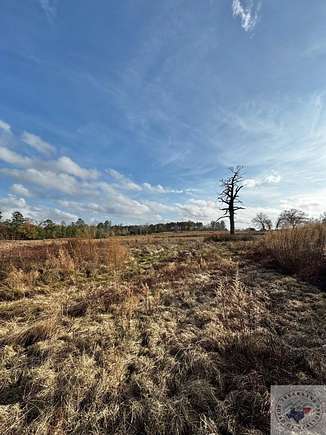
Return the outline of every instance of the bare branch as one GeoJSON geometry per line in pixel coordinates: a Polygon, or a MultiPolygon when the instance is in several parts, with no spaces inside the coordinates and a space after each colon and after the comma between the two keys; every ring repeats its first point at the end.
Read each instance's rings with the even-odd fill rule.
{"type": "Polygon", "coordinates": [[[218,221],[224,218],[228,218],[231,216],[227,215],[223,214],[225,215],[223,215],[216,220],[218,221]]]}

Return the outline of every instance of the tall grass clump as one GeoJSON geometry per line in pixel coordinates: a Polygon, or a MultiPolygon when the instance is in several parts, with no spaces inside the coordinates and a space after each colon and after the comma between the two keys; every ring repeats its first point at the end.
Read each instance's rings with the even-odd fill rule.
{"type": "Polygon", "coordinates": [[[7,293],[7,288],[18,291],[24,292],[41,282],[47,282],[61,280],[71,275],[82,274],[90,276],[100,270],[110,272],[121,269],[128,259],[128,249],[119,242],[113,238],[109,240],[76,239],[61,241],[57,241],[47,244],[41,242],[37,244],[27,245],[21,245],[19,244],[9,251],[0,252],[0,298],[11,299],[13,296],[12,292],[7,293]]]}
{"type": "Polygon", "coordinates": [[[326,272],[326,258],[325,254],[326,244],[326,224],[307,224],[296,228],[284,229],[267,233],[264,237],[261,247],[264,252],[275,260],[279,266],[288,272],[297,274],[305,278],[318,278],[326,272]]]}

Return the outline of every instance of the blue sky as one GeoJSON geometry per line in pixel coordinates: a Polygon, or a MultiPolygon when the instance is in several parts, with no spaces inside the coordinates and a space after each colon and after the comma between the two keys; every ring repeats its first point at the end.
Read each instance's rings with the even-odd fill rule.
{"type": "Polygon", "coordinates": [[[246,187],[242,197],[246,210],[239,213],[238,226],[247,226],[258,211],[263,211],[275,218],[282,208],[301,207],[312,216],[317,216],[326,209],[326,2],[322,0],[200,0],[167,0],[163,1],[137,0],[2,0],[0,19],[0,208],[6,216],[15,210],[21,210],[25,215],[37,220],[48,217],[69,222],[80,216],[92,223],[109,218],[116,223],[139,223],[187,219],[209,221],[219,216],[216,200],[218,179],[225,175],[230,165],[246,165],[246,187]]]}

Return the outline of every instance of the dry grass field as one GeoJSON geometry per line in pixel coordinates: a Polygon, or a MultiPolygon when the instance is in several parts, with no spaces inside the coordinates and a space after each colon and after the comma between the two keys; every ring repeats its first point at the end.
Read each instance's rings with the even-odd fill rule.
{"type": "Polygon", "coordinates": [[[0,434],[213,434],[256,435],[269,433],[269,391],[272,384],[326,384],[326,295],[321,288],[288,274],[297,272],[283,268],[282,255],[289,246],[289,242],[284,246],[272,235],[262,241],[229,241],[202,232],[191,234],[114,238],[106,240],[66,240],[58,242],[4,242],[0,247],[1,273],[0,298],[0,434]]]}

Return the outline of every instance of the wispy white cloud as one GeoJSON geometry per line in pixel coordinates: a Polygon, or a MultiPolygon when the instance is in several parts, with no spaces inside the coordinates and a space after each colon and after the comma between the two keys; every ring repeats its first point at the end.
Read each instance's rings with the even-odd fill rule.
{"type": "MultiPolygon", "coordinates": [[[[170,193],[184,193],[184,191],[179,189],[172,189],[165,187],[160,184],[156,185],[153,185],[147,182],[140,184],[133,181],[129,178],[117,171],[113,169],[109,169],[108,172],[111,177],[115,179],[117,183],[116,186],[122,188],[126,190],[135,191],[145,191],[153,193],[159,193],[163,194],[170,193]]],[[[192,189],[188,189],[189,192],[192,189]]]]}
{"type": "Polygon", "coordinates": [[[267,183],[276,184],[280,182],[281,180],[281,176],[278,174],[274,173],[274,174],[269,175],[265,177],[264,181],[267,183]]]}
{"type": "Polygon", "coordinates": [[[5,147],[0,146],[0,160],[1,160],[7,163],[16,165],[26,167],[32,164],[32,159],[29,158],[21,155],[5,147]]]}
{"type": "Polygon", "coordinates": [[[28,197],[31,195],[30,191],[26,187],[21,184],[13,184],[10,189],[13,194],[24,197],[28,197]]]}
{"type": "Polygon", "coordinates": [[[284,173],[284,177],[290,177],[293,172],[297,173],[305,170],[306,174],[313,173],[325,173],[326,130],[325,126],[326,114],[324,107],[324,99],[322,91],[307,96],[304,100],[300,98],[291,98],[283,96],[278,96],[267,101],[259,99],[251,100],[232,111],[220,110],[222,124],[228,132],[226,139],[227,145],[219,147],[219,158],[221,163],[227,166],[236,164],[240,162],[247,166],[253,166],[278,167],[281,173],[284,173]]]}
{"type": "Polygon", "coordinates": [[[144,188],[151,192],[160,193],[165,193],[167,192],[165,188],[164,187],[160,185],[154,186],[149,183],[145,182],[146,183],[143,183],[144,188]]]}
{"type": "Polygon", "coordinates": [[[280,205],[282,209],[294,208],[298,208],[303,210],[311,216],[314,217],[318,217],[322,212],[326,211],[326,206],[325,202],[326,194],[326,189],[324,188],[309,192],[290,195],[288,198],[282,199],[280,201],[280,205]]]}
{"type": "Polygon", "coordinates": [[[42,139],[40,137],[28,132],[24,131],[21,137],[22,141],[30,146],[39,152],[44,154],[49,155],[55,152],[55,147],[42,139]]]}
{"type": "Polygon", "coordinates": [[[70,158],[66,156],[62,156],[56,161],[50,162],[49,167],[49,168],[53,167],[60,171],[82,178],[88,178],[95,179],[99,176],[99,172],[97,170],[93,169],[86,169],[81,167],[75,162],[70,158]]]}
{"type": "Polygon", "coordinates": [[[45,190],[50,189],[55,191],[62,192],[69,194],[78,194],[79,185],[78,181],[72,176],[68,174],[51,172],[53,171],[40,170],[33,168],[23,169],[25,170],[20,169],[2,168],[0,170],[0,174],[8,176],[17,180],[17,181],[30,183],[38,186],[45,190]]]}
{"type": "Polygon", "coordinates": [[[138,220],[148,219],[152,218],[152,211],[149,206],[139,201],[137,201],[122,195],[115,194],[107,196],[106,201],[101,201],[97,195],[92,201],[62,200],[58,201],[61,206],[77,213],[87,214],[90,213],[94,216],[102,216],[104,215],[128,220],[136,218],[138,220]]]}
{"type": "Polygon", "coordinates": [[[26,217],[39,222],[47,219],[51,219],[58,222],[65,221],[71,222],[76,220],[78,216],[66,211],[62,210],[56,207],[48,207],[43,205],[39,206],[34,206],[28,203],[25,198],[23,198],[14,194],[8,194],[7,196],[0,198],[0,208],[3,213],[4,219],[10,218],[13,212],[20,211],[26,217]]]}
{"type": "Polygon", "coordinates": [[[67,174],[82,178],[96,179],[99,175],[98,171],[94,169],[87,169],[80,166],[70,158],[66,156],[63,156],[56,160],[42,160],[28,157],[17,153],[8,148],[9,147],[0,146],[0,160],[10,164],[25,168],[41,171],[44,171],[67,174]]]}
{"type": "Polygon", "coordinates": [[[130,179],[119,172],[113,169],[109,169],[108,172],[111,177],[116,180],[119,186],[127,190],[136,191],[140,191],[143,189],[138,184],[134,182],[130,179]]]}
{"type": "Polygon", "coordinates": [[[170,189],[159,184],[157,185],[151,185],[150,183],[146,182],[142,185],[144,189],[154,193],[176,193],[181,194],[185,192],[182,190],[174,189],[170,189]]]}
{"type": "Polygon", "coordinates": [[[232,0],[232,6],[233,16],[240,18],[242,28],[247,32],[249,32],[253,30],[256,24],[258,19],[258,15],[261,5],[259,1],[256,5],[254,0],[232,0]]]}
{"type": "Polygon", "coordinates": [[[320,56],[324,56],[326,52],[326,44],[324,40],[323,39],[319,39],[311,43],[309,40],[308,45],[302,52],[301,55],[306,58],[312,58],[320,56]]]}
{"type": "Polygon", "coordinates": [[[58,0],[38,0],[42,10],[43,10],[48,19],[51,20],[55,19],[57,14],[57,6],[58,0]]]}
{"type": "Polygon", "coordinates": [[[259,186],[265,186],[269,184],[279,184],[282,178],[281,175],[275,172],[273,172],[269,175],[255,178],[248,178],[244,180],[244,185],[248,188],[255,188],[259,186]]]}
{"type": "Polygon", "coordinates": [[[10,194],[9,194],[5,197],[0,199],[0,208],[1,206],[3,212],[6,213],[11,212],[17,209],[25,209],[26,205],[27,204],[25,199],[23,198],[18,198],[17,196],[10,194]]]}
{"type": "Polygon", "coordinates": [[[195,199],[192,199],[184,203],[180,203],[175,206],[181,218],[185,220],[191,219],[191,220],[208,222],[212,220],[216,220],[221,213],[219,211],[218,205],[216,201],[195,199]]]}
{"type": "Polygon", "coordinates": [[[7,132],[11,132],[11,128],[9,124],[2,120],[0,120],[0,129],[1,129],[7,132]]]}
{"type": "Polygon", "coordinates": [[[38,221],[46,219],[51,219],[55,221],[60,222],[64,221],[67,222],[71,222],[76,221],[77,217],[78,216],[74,214],[66,211],[61,210],[55,207],[53,208],[45,207],[44,207],[32,210],[32,216],[34,216],[34,219],[38,220],[38,221]]]}
{"type": "Polygon", "coordinates": [[[320,124],[322,120],[322,116],[324,109],[324,98],[325,94],[324,92],[320,92],[318,93],[312,97],[312,116],[310,132],[310,135],[313,139],[315,136],[320,134],[320,124]]]}

